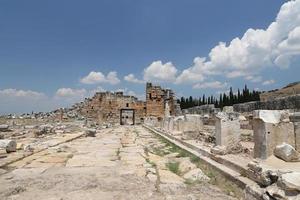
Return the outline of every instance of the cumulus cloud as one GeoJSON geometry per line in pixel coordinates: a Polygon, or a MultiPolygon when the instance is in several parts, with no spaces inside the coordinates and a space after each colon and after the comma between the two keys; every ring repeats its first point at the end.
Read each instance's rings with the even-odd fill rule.
{"type": "Polygon", "coordinates": [[[193,65],[179,72],[171,62],[164,64],[160,61],[156,61],[144,70],[144,80],[155,80],[172,82],[177,84],[188,83],[194,84],[201,82],[210,77],[215,76],[224,76],[231,79],[241,77],[252,82],[258,83],[263,81],[260,75],[261,71],[266,68],[275,67],[282,69],[288,68],[294,59],[300,57],[300,0],[292,0],[283,4],[279,11],[275,20],[265,29],[256,29],[250,28],[240,37],[233,38],[229,43],[221,42],[212,48],[207,57],[198,57],[194,58],[193,65]]]}
{"type": "Polygon", "coordinates": [[[8,89],[6,89],[0,90],[0,114],[12,113],[29,112],[33,111],[33,110],[37,111],[37,110],[41,111],[46,109],[50,107],[46,104],[48,97],[43,93],[35,91],[29,90],[23,90],[11,88],[8,89]]]}
{"type": "Polygon", "coordinates": [[[275,80],[271,79],[272,80],[267,80],[262,83],[262,85],[270,85],[275,83],[275,80]]]}
{"type": "Polygon", "coordinates": [[[140,80],[136,78],[134,74],[130,73],[132,74],[129,74],[125,76],[124,75],[124,80],[130,82],[134,83],[138,83],[142,84],[146,82],[144,80],[140,80]]]}
{"type": "Polygon", "coordinates": [[[146,68],[144,70],[144,80],[147,81],[159,82],[162,81],[171,81],[169,82],[175,81],[177,72],[178,71],[174,65],[170,62],[163,64],[162,61],[155,61],[152,63],[146,68]]]}
{"type": "Polygon", "coordinates": [[[222,89],[228,87],[228,84],[226,83],[222,83],[218,81],[211,81],[213,82],[198,83],[193,86],[194,89],[204,89],[208,88],[215,89],[222,89]]]}
{"type": "Polygon", "coordinates": [[[228,45],[222,41],[210,51],[208,60],[197,58],[200,62],[194,62],[194,66],[183,71],[177,79],[177,82],[183,82],[183,80],[188,80],[190,76],[192,81],[202,81],[205,76],[212,75],[222,75],[224,74],[229,78],[243,77],[254,82],[261,82],[260,78],[252,76],[259,74],[261,70],[267,67],[274,67],[285,68],[289,67],[292,58],[300,55],[300,0],[295,0],[284,3],[277,16],[275,21],[270,24],[267,29],[248,29],[241,38],[234,38],[228,45]]]}
{"type": "Polygon", "coordinates": [[[63,88],[59,88],[56,92],[56,96],[58,97],[67,98],[80,97],[84,97],[87,93],[88,92],[84,89],[79,89],[63,88]]]}
{"type": "Polygon", "coordinates": [[[23,90],[13,89],[12,88],[8,89],[0,90],[0,96],[3,97],[10,97],[21,98],[36,99],[40,99],[45,97],[47,96],[43,93],[38,92],[30,90],[23,90]]]}
{"type": "Polygon", "coordinates": [[[109,72],[106,76],[101,72],[99,72],[91,71],[88,75],[80,79],[80,82],[84,84],[91,84],[104,83],[108,83],[114,85],[120,83],[120,81],[117,75],[117,72],[113,71],[109,72]]]}

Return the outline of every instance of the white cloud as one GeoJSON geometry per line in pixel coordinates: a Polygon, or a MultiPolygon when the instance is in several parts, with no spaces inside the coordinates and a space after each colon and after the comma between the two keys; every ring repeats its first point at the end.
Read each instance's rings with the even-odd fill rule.
{"type": "Polygon", "coordinates": [[[17,113],[26,112],[30,112],[34,110],[37,111],[42,111],[50,107],[48,100],[48,97],[43,93],[35,91],[29,90],[22,90],[10,88],[6,89],[0,90],[0,114],[17,113]]]}
{"type": "Polygon", "coordinates": [[[262,81],[262,77],[260,76],[256,76],[248,75],[250,76],[246,76],[245,79],[250,81],[254,83],[257,83],[262,81]]]}
{"type": "Polygon", "coordinates": [[[11,89],[12,88],[8,89],[0,90],[0,95],[3,99],[3,97],[9,98],[7,97],[20,98],[25,98],[34,99],[38,99],[46,97],[47,96],[43,93],[38,92],[30,90],[23,90],[11,89]]]}
{"type": "Polygon", "coordinates": [[[147,81],[159,82],[162,81],[170,82],[175,81],[176,77],[177,71],[176,67],[170,62],[163,64],[162,61],[155,61],[145,69],[144,70],[144,80],[147,81]]]}
{"type": "Polygon", "coordinates": [[[275,83],[275,80],[271,79],[272,80],[267,80],[262,83],[262,85],[270,85],[275,83]]]}
{"type": "Polygon", "coordinates": [[[124,79],[125,80],[129,82],[136,83],[144,84],[146,82],[144,80],[140,80],[136,78],[134,74],[129,74],[125,76],[124,79]]]}
{"type": "Polygon", "coordinates": [[[79,89],[63,88],[59,88],[56,92],[56,96],[59,97],[65,98],[84,97],[87,93],[88,92],[84,89],[79,89]]]}
{"type": "Polygon", "coordinates": [[[184,83],[204,81],[204,73],[203,75],[202,71],[206,70],[205,59],[205,58],[196,57],[194,60],[194,62],[193,66],[182,71],[182,72],[176,79],[175,83],[179,84],[184,83]]]}
{"type": "Polygon", "coordinates": [[[205,88],[220,89],[225,88],[229,85],[226,83],[222,83],[218,81],[214,81],[212,82],[198,83],[193,86],[194,89],[207,89],[205,88]]]}
{"type": "Polygon", "coordinates": [[[117,75],[117,72],[113,71],[109,72],[106,77],[102,72],[99,72],[91,71],[88,75],[80,79],[80,82],[84,84],[91,84],[104,83],[108,83],[114,85],[119,83],[120,81],[117,75]]]}
{"type": "MultiPolygon", "coordinates": [[[[261,82],[262,78],[259,75],[263,69],[269,67],[288,68],[294,58],[300,56],[300,0],[291,0],[291,1],[284,3],[280,9],[274,22],[273,22],[265,29],[248,29],[241,38],[237,37],[227,44],[223,42],[221,42],[211,50],[207,58],[196,57],[192,66],[183,70],[176,78],[175,83],[194,83],[201,82],[211,76],[215,76],[219,75],[231,78],[243,77],[247,80],[254,82],[261,82]]],[[[176,73],[170,73],[168,81],[173,81],[176,73]]],[[[176,68],[172,64],[173,72],[177,72],[176,68]]],[[[162,75],[167,73],[158,73],[162,75]]]]}

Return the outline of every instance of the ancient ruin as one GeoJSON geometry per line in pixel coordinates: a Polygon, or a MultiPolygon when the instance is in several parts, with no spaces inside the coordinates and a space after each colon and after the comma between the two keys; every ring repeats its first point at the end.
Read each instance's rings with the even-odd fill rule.
{"type": "MultiPolygon", "coordinates": [[[[212,104],[193,107],[181,110],[171,89],[165,89],[147,82],[145,92],[146,100],[142,101],[133,96],[126,95],[122,92],[100,92],[69,108],[60,109],[47,113],[35,113],[18,116],[1,116],[0,133],[0,182],[2,186],[0,190],[0,199],[17,198],[31,199],[33,195],[39,195],[40,188],[32,182],[38,179],[42,185],[47,185],[52,193],[61,193],[60,189],[68,191],[67,196],[73,199],[77,198],[76,193],[72,193],[78,186],[80,191],[85,191],[85,187],[91,188],[90,198],[95,198],[96,189],[124,187],[114,196],[109,192],[102,195],[109,199],[127,195],[129,189],[136,192],[130,194],[133,199],[154,197],[165,198],[167,194],[183,200],[188,195],[196,199],[204,197],[208,192],[196,193],[198,187],[217,193],[215,199],[295,199],[300,198],[300,138],[299,127],[300,119],[298,103],[294,101],[295,95],[285,97],[285,103],[280,105],[292,105],[291,109],[278,109],[277,102],[283,100],[274,98],[253,103],[260,106],[271,101],[267,109],[256,109],[247,103],[217,108],[212,104]],[[211,182],[224,190],[230,189],[229,196],[211,188],[211,182]],[[54,176],[63,182],[72,182],[67,189],[65,184],[56,182],[54,176]],[[97,176],[109,178],[99,185],[97,176]],[[71,178],[81,180],[79,185],[71,178]],[[34,188],[30,189],[26,184],[33,184],[34,188]],[[125,183],[131,181],[132,187],[125,183]],[[204,186],[198,183],[207,183],[204,186]]],[[[41,195],[51,198],[51,194],[42,192],[41,195]]]]}

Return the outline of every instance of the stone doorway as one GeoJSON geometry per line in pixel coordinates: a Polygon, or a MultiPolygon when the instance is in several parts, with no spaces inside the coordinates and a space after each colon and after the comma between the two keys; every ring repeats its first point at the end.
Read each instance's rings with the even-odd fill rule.
{"type": "Polygon", "coordinates": [[[120,114],[120,125],[134,125],[135,123],[135,113],[134,109],[121,109],[120,114]]]}

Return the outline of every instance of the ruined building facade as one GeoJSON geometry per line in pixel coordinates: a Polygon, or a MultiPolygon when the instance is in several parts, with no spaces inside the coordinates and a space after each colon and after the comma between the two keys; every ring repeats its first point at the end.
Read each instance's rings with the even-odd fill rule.
{"type": "Polygon", "coordinates": [[[170,89],[164,89],[160,87],[162,86],[152,85],[152,83],[147,83],[146,86],[146,116],[151,117],[163,118],[164,117],[170,115],[178,115],[180,111],[180,108],[176,101],[176,98],[174,92],[170,89]]]}
{"type": "Polygon", "coordinates": [[[179,105],[177,104],[175,96],[172,90],[168,89],[164,89],[159,86],[154,86],[150,83],[147,83],[146,88],[146,102],[138,100],[136,97],[132,96],[124,95],[123,92],[99,92],[95,94],[92,98],[88,98],[82,103],[77,106],[81,115],[94,120],[100,123],[123,124],[138,124],[143,122],[145,117],[148,116],[162,118],[166,115],[175,115],[180,109],[179,105]]]}
{"type": "Polygon", "coordinates": [[[108,122],[106,123],[118,124],[118,123],[131,125],[132,124],[141,123],[146,113],[145,102],[139,101],[136,97],[125,95],[121,92],[114,92],[116,93],[108,92],[97,92],[94,97],[85,100],[82,107],[80,113],[88,118],[92,118],[100,123],[108,122]]]}

